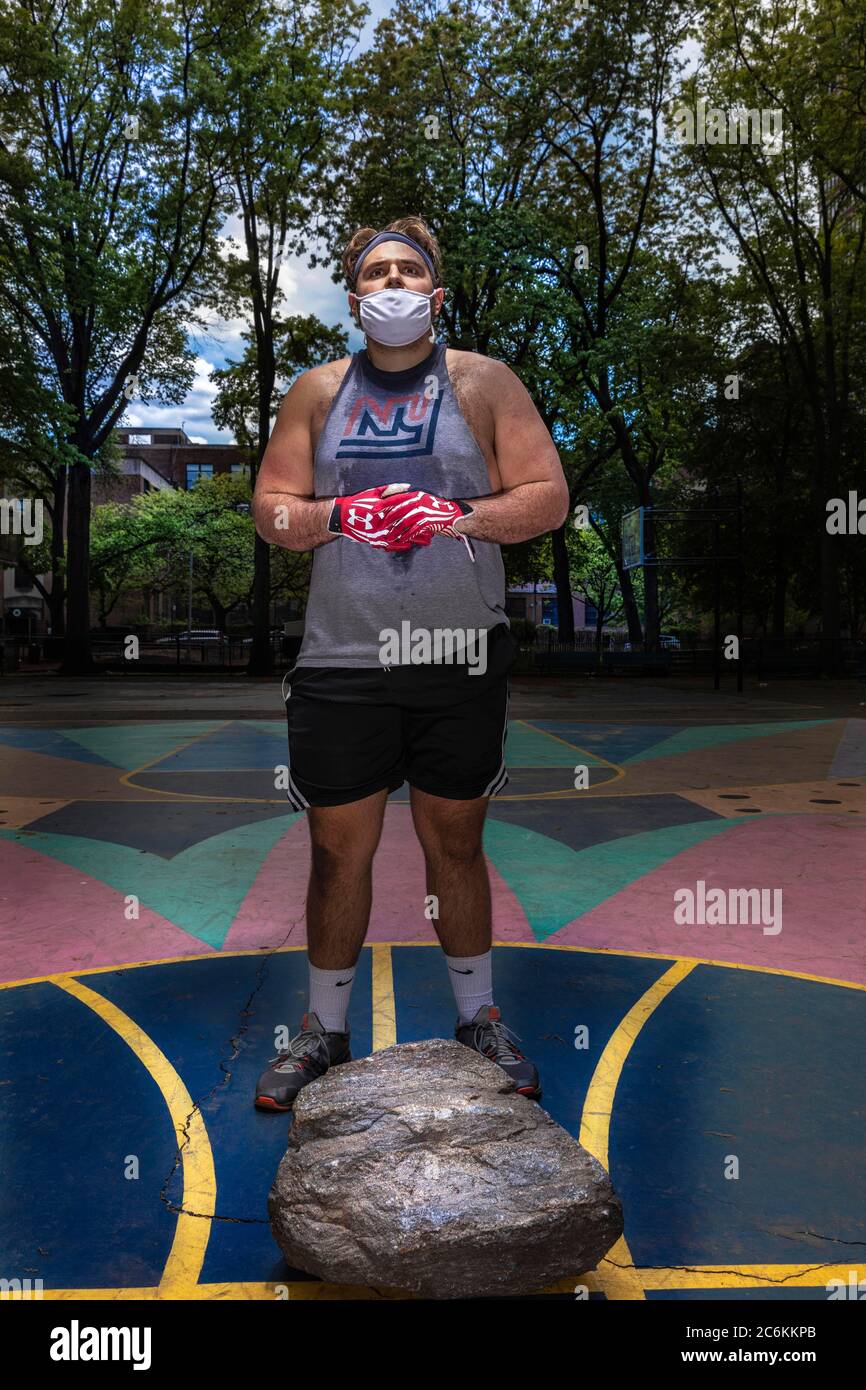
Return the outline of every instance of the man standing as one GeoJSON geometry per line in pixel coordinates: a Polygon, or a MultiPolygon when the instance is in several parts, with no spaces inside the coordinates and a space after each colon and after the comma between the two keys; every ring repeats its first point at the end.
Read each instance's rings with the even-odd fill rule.
{"type": "Polygon", "coordinates": [[[254,1101],[261,1110],[289,1111],[300,1088],[350,1056],[347,1012],[355,968],[367,932],[372,898],[372,866],[389,793],[408,781],[413,822],[426,859],[427,891],[438,903],[436,927],[458,1008],[455,1037],[502,1065],[524,1095],[541,1097],[537,1069],[520,1051],[492,999],[490,887],[481,839],[489,799],[504,788],[508,678],[516,650],[505,613],[505,576],[499,544],[523,541],[563,524],[569,497],[556,448],[522,383],[503,362],[436,344],[432,327],[444,302],[438,242],[420,217],[394,221],[382,232],[360,228],[342,254],[351,312],[366,335],[366,350],[302,374],[285,395],[259,473],[252,510],[259,534],[271,543],[314,554],[303,642],[285,689],[289,745],[289,801],[307,812],[313,854],[306,909],[310,1000],[298,1033],[260,1076],[254,1101]]]}

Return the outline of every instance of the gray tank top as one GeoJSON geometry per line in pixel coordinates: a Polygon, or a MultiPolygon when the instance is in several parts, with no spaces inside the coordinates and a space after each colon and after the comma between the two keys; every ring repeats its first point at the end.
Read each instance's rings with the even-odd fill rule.
{"type": "MultiPolygon", "coordinates": [[[[411,629],[487,629],[508,621],[505,614],[505,575],[499,544],[473,539],[474,563],[462,540],[436,535],[429,546],[394,554],[340,537],[314,550],[304,634],[296,665],[332,667],[379,667],[384,629],[402,631],[407,619],[411,629]]],[[[426,360],[405,371],[385,372],[373,365],[365,350],[355,353],[329,410],[316,451],[314,483],[316,497],[347,495],[395,481],[444,497],[468,499],[492,494],[486,462],[462,414],[447,370],[444,344],[437,344],[426,360]]]]}

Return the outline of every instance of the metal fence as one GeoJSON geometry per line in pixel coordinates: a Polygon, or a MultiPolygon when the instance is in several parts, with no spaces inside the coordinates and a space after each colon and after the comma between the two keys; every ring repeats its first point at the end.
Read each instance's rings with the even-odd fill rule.
{"type": "MultiPolygon", "coordinates": [[[[809,678],[819,676],[833,664],[839,675],[866,679],[866,641],[793,636],[782,638],[745,638],[741,646],[740,658],[745,673],[758,680],[784,676],[809,678]]],[[[517,671],[554,670],[556,665],[545,666],[544,657],[566,657],[570,653],[584,654],[581,664],[588,669],[588,654],[596,652],[595,633],[576,631],[574,641],[561,641],[555,631],[540,629],[534,643],[522,643],[517,671]]],[[[678,646],[663,644],[659,651],[672,673],[687,675],[713,674],[715,653],[710,642],[681,640],[678,646]]],[[[635,669],[639,669],[641,654],[646,652],[642,645],[629,643],[626,634],[606,634],[601,651],[601,667],[609,669],[627,669],[628,661],[611,661],[610,657],[635,653],[635,669]]],[[[736,662],[722,661],[723,672],[736,670],[736,662]]]]}
{"type": "MultiPolygon", "coordinates": [[[[820,676],[825,669],[835,669],[840,676],[854,676],[859,679],[866,677],[866,643],[843,639],[787,637],[783,638],[747,638],[742,641],[740,657],[744,672],[760,681],[782,676],[812,678],[820,676]]],[[[714,652],[708,644],[683,644],[678,650],[671,652],[673,671],[685,674],[705,674],[713,671],[714,652]]],[[[734,663],[722,661],[723,670],[734,663]]]]}
{"type": "MultiPolygon", "coordinates": [[[[228,672],[244,670],[250,659],[251,639],[239,637],[186,641],[183,633],[167,641],[139,639],[138,659],[126,658],[126,638],[92,638],[91,647],[97,669],[131,672],[228,672]]],[[[835,656],[838,674],[866,680],[866,643],[841,639],[832,654],[824,651],[831,638],[745,638],[740,652],[744,672],[759,680],[783,676],[808,678],[820,676],[829,657],[835,656]]],[[[565,665],[555,659],[573,653],[581,654],[574,668],[591,669],[596,648],[593,632],[578,631],[573,642],[560,641],[557,633],[542,629],[533,641],[522,641],[514,673],[551,672],[565,665]],[[555,658],[548,666],[543,658],[555,658]]],[[[0,675],[59,663],[62,658],[62,639],[14,637],[0,638],[0,675]]],[[[678,647],[665,647],[660,654],[672,674],[707,676],[714,670],[714,649],[707,642],[684,642],[678,647]]],[[[621,634],[608,634],[602,650],[602,670],[640,669],[642,647],[630,648],[621,634]],[[626,659],[629,649],[635,653],[633,664],[626,659]]],[[[271,634],[271,648],[275,671],[287,670],[294,662],[302,638],[271,634]]],[[[736,669],[734,662],[723,662],[723,671],[736,669]]]]}
{"type": "MultiPolygon", "coordinates": [[[[128,639],[123,637],[91,638],[91,650],[97,669],[131,672],[187,671],[191,674],[198,671],[229,672],[244,669],[250,660],[251,638],[234,637],[187,641],[184,634],[177,634],[171,639],[139,639],[138,654],[134,660],[127,657],[128,639]]],[[[0,674],[11,673],[45,665],[59,664],[63,656],[63,640],[58,638],[40,638],[0,637],[0,674]]],[[[297,652],[300,638],[285,638],[280,634],[271,634],[271,650],[276,669],[288,668],[297,652]]]]}

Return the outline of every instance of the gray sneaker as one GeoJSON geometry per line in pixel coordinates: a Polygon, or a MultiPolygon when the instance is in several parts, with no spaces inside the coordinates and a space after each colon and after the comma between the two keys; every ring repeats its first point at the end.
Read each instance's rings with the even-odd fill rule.
{"type": "Polygon", "coordinates": [[[325,1031],[317,1013],[304,1013],[300,1032],[290,1040],[288,1048],[271,1060],[257,1082],[254,1105],[261,1110],[283,1112],[291,1110],[298,1093],[305,1085],[325,1074],[329,1067],[352,1060],[349,1046],[350,1032],[325,1031]]]}
{"type": "Polygon", "coordinates": [[[484,1005],[479,1009],[471,1022],[463,1023],[458,1019],[454,1034],[458,1041],[495,1061],[515,1082],[518,1093],[539,1102],[542,1094],[538,1072],[533,1062],[527,1058],[516,1045],[520,1038],[502,1023],[499,1007],[484,1005]]]}

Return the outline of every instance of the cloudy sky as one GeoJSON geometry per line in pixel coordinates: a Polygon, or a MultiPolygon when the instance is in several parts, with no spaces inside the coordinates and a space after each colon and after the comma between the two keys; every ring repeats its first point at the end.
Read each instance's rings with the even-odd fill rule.
{"type": "MultiPolygon", "coordinates": [[[[214,389],[208,378],[214,368],[224,366],[227,360],[239,360],[244,346],[240,334],[245,325],[242,321],[221,319],[214,322],[207,336],[200,333],[190,336],[190,345],[196,349],[195,378],[192,388],[182,406],[147,406],[137,403],[128,409],[123,420],[124,427],[146,429],[183,427],[193,441],[205,443],[234,443],[232,433],[217,429],[210,415],[214,389]]],[[[286,296],[281,312],[300,314],[313,313],[327,325],[339,325],[350,332],[349,351],[358,350],[364,345],[364,337],[354,326],[349,315],[345,289],[331,280],[331,270],[322,267],[308,268],[306,257],[293,257],[281,268],[280,285],[286,296]]],[[[374,27],[392,9],[394,0],[367,0],[371,13],[361,33],[358,52],[372,46],[374,27]]],[[[223,230],[224,235],[240,239],[240,223],[232,220],[223,230]]]]}
{"type": "MultiPolygon", "coordinates": [[[[218,430],[210,416],[214,388],[208,377],[215,368],[224,366],[227,360],[239,360],[244,347],[240,334],[245,325],[243,321],[219,319],[213,322],[207,334],[198,333],[189,339],[196,351],[194,383],[182,406],[132,405],[125,414],[122,423],[127,428],[150,429],[183,427],[192,441],[204,443],[234,443],[231,432],[218,430]]],[[[324,324],[342,326],[349,334],[349,351],[360,350],[365,340],[349,316],[345,289],[331,280],[331,270],[318,266],[310,270],[306,257],[291,257],[281,269],[280,285],[286,296],[281,312],[297,314],[315,314],[324,324]]],[[[359,52],[372,46],[375,25],[392,9],[394,0],[367,0],[371,13],[361,33],[359,52]]],[[[240,238],[240,223],[231,220],[222,231],[224,235],[240,238]]],[[[687,45],[688,56],[692,58],[691,45],[687,45]]]]}

